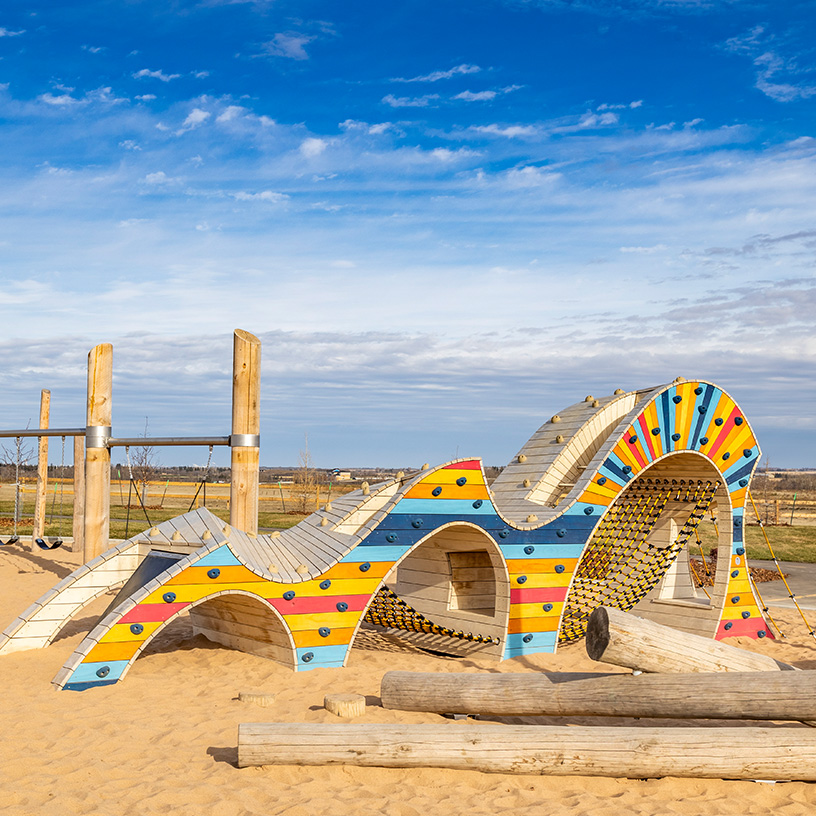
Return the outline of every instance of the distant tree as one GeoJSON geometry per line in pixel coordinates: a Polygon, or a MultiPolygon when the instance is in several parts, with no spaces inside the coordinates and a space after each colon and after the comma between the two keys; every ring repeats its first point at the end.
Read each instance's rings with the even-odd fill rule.
{"type": "MultiPolygon", "coordinates": [[[[131,465],[133,478],[136,483],[137,490],[141,489],[142,502],[147,505],[147,490],[149,482],[155,480],[158,473],[159,465],[155,446],[146,444],[135,447],[131,454],[131,465]]],[[[146,416],[144,432],[141,436],[148,439],[149,433],[149,420],[146,416]]]]}
{"type": "Polygon", "coordinates": [[[309,449],[308,434],[306,434],[304,447],[299,453],[299,464],[293,476],[293,483],[292,492],[296,511],[303,513],[310,513],[316,509],[316,495],[318,482],[316,473],[312,463],[309,449]]]}

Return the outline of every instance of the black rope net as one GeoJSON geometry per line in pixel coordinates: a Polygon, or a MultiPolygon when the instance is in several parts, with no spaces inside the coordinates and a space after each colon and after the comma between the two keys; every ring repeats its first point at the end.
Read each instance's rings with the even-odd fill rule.
{"type": "Polygon", "coordinates": [[[373,599],[364,617],[365,621],[379,626],[413,632],[440,635],[476,643],[489,643],[498,644],[499,640],[490,636],[468,633],[439,625],[429,620],[399,597],[388,586],[383,585],[373,599]]]}
{"type": "Polygon", "coordinates": [[[566,604],[559,636],[559,643],[571,642],[585,636],[589,615],[599,606],[610,606],[626,611],[632,608],[658,584],[698,526],[720,486],[720,481],[658,479],[637,479],[607,512],[584,553],[578,566],[566,604]],[[686,517],[675,539],[667,545],[650,541],[649,537],[663,513],[670,514],[677,522],[686,517]]]}

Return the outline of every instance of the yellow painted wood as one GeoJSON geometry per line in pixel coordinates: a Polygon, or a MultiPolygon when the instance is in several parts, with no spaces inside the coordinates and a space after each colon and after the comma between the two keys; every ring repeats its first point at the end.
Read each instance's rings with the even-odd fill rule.
{"type": "Polygon", "coordinates": [[[511,576],[511,589],[517,588],[522,589],[556,587],[564,587],[568,586],[571,575],[571,571],[565,570],[563,574],[553,573],[527,574],[527,581],[523,584],[518,584],[516,580],[518,574],[511,576]]]}
{"type": "Polygon", "coordinates": [[[467,478],[467,486],[480,485],[485,485],[484,477],[481,469],[477,470],[463,469],[441,469],[432,473],[420,482],[422,484],[428,484],[445,486],[450,485],[456,486],[456,480],[462,477],[467,478]]]}
{"type": "MultiPolygon", "coordinates": [[[[529,577],[534,574],[547,573],[555,573],[555,567],[560,564],[564,566],[564,572],[559,575],[564,576],[569,576],[574,570],[578,562],[578,558],[571,558],[563,559],[553,558],[539,559],[532,558],[528,559],[511,559],[507,560],[507,565],[511,580],[515,586],[515,579],[521,575],[526,575],[529,577]]],[[[529,581],[522,586],[526,587],[529,581]]]]}
{"type": "Polygon", "coordinates": [[[553,609],[548,612],[544,612],[542,608],[544,601],[537,603],[531,603],[515,604],[510,607],[510,616],[515,619],[536,618],[545,615],[549,615],[559,617],[561,613],[564,603],[560,603],[552,602],[553,609]]]}
{"type": "Polygon", "coordinates": [[[538,618],[509,618],[507,630],[508,634],[516,634],[524,632],[546,632],[558,630],[559,617],[557,615],[545,614],[538,618]]]}
{"type": "Polygon", "coordinates": [[[142,642],[151,636],[154,632],[165,624],[165,621],[154,621],[152,622],[140,622],[143,627],[143,632],[139,634],[134,634],[130,629],[130,624],[114,624],[100,639],[99,643],[126,642],[134,641],[137,642],[142,642]]]}
{"type": "MultiPolygon", "coordinates": [[[[370,569],[364,573],[360,571],[358,563],[338,563],[327,571],[318,581],[318,583],[327,578],[333,581],[340,579],[358,579],[363,575],[374,578],[382,578],[393,568],[393,561],[370,561],[370,569]]],[[[320,590],[321,595],[324,590],[320,590]]],[[[359,553],[364,550],[358,550],[359,553]]]]}
{"type": "Polygon", "coordinates": [[[284,618],[292,633],[304,631],[315,630],[323,626],[340,629],[354,627],[362,613],[350,610],[343,613],[335,612],[300,614],[284,614],[284,618]]]}
{"type": "Polygon", "coordinates": [[[262,578],[243,565],[223,566],[216,567],[220,570],[220,575],[215,579],[208,578],[207,574],[214,566],[190,566],[177,575],[167,580],[164,586],[171,586],[193,584],[209,584],[217,590],[220,585],[226,583],[245,583],[256,582],[269,583],[268,579],[262,578]]]}
{"type": "Polygon", "coordinates": [[[98,643],[89,653],[82,662],[86,663],[91,662],[102,662],[122,660],[130,660],[138,651],[144,640],[144,638],[140,641],[127,641],[98,643]]]}
{"type": "Polygon", "coordinates": [[[327,637],[322,637],[317,630],[306,630],[293,632],[294,643],[297,648],[349,644],[355,630],[353,626],[352,627],[332,629],[330,633],[327,637]]]}
{"type": "Polygon", "coordinates": [[[403,497],[410,499],[440,499],[475,500],[480,499],[485,500],[490,499],[485,484],[471,484],[469,479],[467,484],[462,486],[447,484],[439,485],[432,482],[422,482],[412,487],[403,497]],[[438,496],[434,496],[433,491],[438,487],[442,487],[442,493],[438,496]]]}
{"type": "Polygon", "coordinates": [[[690,382],[678,385],[676,390],[678,395],[682,396],[682,401],[675,406],[675,431],[681,435],[681,439],[677,442],[678,447],[687,447],[691,430],[692,409],[695,403],[694,389],[700,384],[697,382],[690,382]]]}
{"type": "Polygon", "coordinates": [[[601,493],[595,484],[592,488],[587,488],[581,496],[580,501],[596,504],[604,506],[609,506],[614,500],[615,496],[610,496],[606,493],[601,493]]]}

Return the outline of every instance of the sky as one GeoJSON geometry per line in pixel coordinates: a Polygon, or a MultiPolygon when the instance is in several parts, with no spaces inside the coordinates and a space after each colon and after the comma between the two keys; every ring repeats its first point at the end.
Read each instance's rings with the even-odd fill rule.
{"type": "MultiPolygon", "coordinates": [[[[0,428],[36,425],[40,388],[52,390],[52,426],[83,426],[87,351],[101,341],[114,344],[114,434],[193,435],[229,434],[232,331],[241,327],[262,339],[262,465],[294,465],[306,444],[320,467],[412,467],[471,455],[504,465],[548,416],[586,396],[655,386],[681,376],[712,380],[732,394],[753,424],[770,467],[816,467],[815,369],[816,149],[816,4],[811,0],[411,0],[391,4],[318,0],[82,0],[2,5],[0,19],[0,428]]],[[[198,448],[160,450],[162,464],[204,463],[207,452],[198,448]]]]}

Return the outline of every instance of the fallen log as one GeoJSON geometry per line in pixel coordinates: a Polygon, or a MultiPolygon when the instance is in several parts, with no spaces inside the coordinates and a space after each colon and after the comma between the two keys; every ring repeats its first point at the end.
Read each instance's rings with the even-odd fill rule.
{"type": "Polygon", "coordinates": [[[647,778],[668,776],[735,779],[816,780],[816,731],[804,728],[631,728],[516,726],[461,723],[435,725],[333,725],[278,723],[242,723],[238,733],[238,766],[275,765],[349,765],[405,768],[432,767],[514,774],[571,775],[647,778]]]}
{"type": "Polygon", "coordinates": [[[480,674],[462,673],[417,673],[392,670],[383,676],[380,694],[383,708],[444,714],[460,713],[499,716],[612,716],[650,718],[704,719],[816,720],[816,683],[810,676],[811,672],[651,674],[636,676],[629,674],[587,676],[531,673],[480,674]]]}
{"type": "Polygon", "coordinates": [[[749,672],[791,670],[795,668],[765,655],[748,651],[707,638],[683,632],[610,607],[597,607],[589,618],[585,642],[588,656],[596,661],[643,671],[660,673],[681,672],[749,672]]]}

